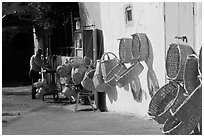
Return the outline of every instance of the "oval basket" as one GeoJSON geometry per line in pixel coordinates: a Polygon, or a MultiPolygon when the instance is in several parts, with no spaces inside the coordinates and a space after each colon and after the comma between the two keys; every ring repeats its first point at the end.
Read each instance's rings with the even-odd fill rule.
{"type": "Polygon", "coordinates": [[[96,70],[90,70],[86,72],[84,77],[81,83],[82,86],[87,90],[91,91],[95,91],[95,87],[92,79],[94,75],[95,71],[96,70]]]}
{"type": "Polygon", "coordinates": [[[101,60],[101,69],[104,80],[108,74],[113,68],[114,67],[118,64],[119,60],[118,60],[116,55],[114,53],[110,52],[106,52],[102,55],[101,60]],[[110,59],[110,55],[114,57],[115,58],[110,59]],[[108,59],[105,59],[106,55],[108,59]]]}
{"type": "Polygon", "coordinates": [[[183,81],[184,69],[185,63],[187,59],[187,56],[195,53],[192,48],[188,45],[173,43],[171,43],[169,48],[167,52],[166,65],[166,69],[167,75],[169,79],[179,81],[183,81]]]}
{"type": "Polygon", "coordinates": [[[140,60],[138,61],[144,61],[148,58],[149,50],[149,44],[148,39],[145,33],[136,33],[132,35],[133,39],[132,37],[132,52],[133,58],[138,59],[140,60]]]}
{"type": "Polygon", "coordinates": [[[160,114],[165,111],[165,109],[170,102],[176,97],[178,90],[178,84],[172,81],[170,81],[170,82],[159,89],[153,96],[150,102],[148,112],[149,115],[155,117],[159,115],[160,114]]]}
{"type": "Polygon", "coordinates": [[[142,72],[144,68],[142,64],[139,62],[137,63],[132,65],[126,70],[116,78],[116,82],[117,82],[119,87],[123,87],[128,84],[133,80],[135,76],[137,76],[142,72]]]}
{"type": "Polygon", "coordinates": [[[62,91],[63,94],[68,98],[69,98],[75,94],[75,90],[71,88],[71,87],[67,85],[67,87],[66,85],[62,91]]]}
{"type": "Polygon", "coordinates": [[[120,74],[127,70],[127,67],[122,63],[120,63],[114,67],[108,74],[105,79],[105,84],[106,82],[109,86],[114,87],[117,85],[117,82],[115,78],[118,76],[122,75],[120,74]]]}
{"type": "Polygon", "coordinates": [[[125,63],[130,63],[132,58],[133,58],[132,55],[132,39],[130,38],[122,38],[120,39],[119,48],[119,56],[120,60],[121,60],[125,63]]]}
{"type": "Polygon", "coordinates": [[[180,84],[179,87],[179,88],[176,96],[174,100],[171,100],[173,101],[168,104],[170,105],[166,105],[170,107],[166,107],[166,111],[163,112],[154,118],[155,121],[157,121],[157,123],[162,124],[164,124],[166,120],[168,120],[171,116],[172,111],[174,113],[183,102],[187,97],[185,90],[180,84]]]}
{"type": "Polygon", "coordinates": [[[81,65],[81,67],[73,68],[72,71],[72,80],[76,86],[77,85],[80,84],[83,79],[85,73],[87,69],[84,65],[81,65]]]}
{"type": "Polygon", "coordinates": [[[187,59],[184,70],[184,87],[188,93],[189,94],[190,94],[200,85],[200,81],[198,75],[199,77],[198,61],[197,55],[196,57],[193,53],[191,56],[190,54],[187,58],[187,59]]]}

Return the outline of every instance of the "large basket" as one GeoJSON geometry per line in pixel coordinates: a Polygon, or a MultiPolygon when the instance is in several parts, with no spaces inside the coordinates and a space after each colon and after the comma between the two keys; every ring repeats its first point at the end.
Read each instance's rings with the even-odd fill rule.
{"type": "Polygon", "coordinates": [[[198,75],[199,77],[198,63],[198,59],[193,53],[191,56],[190,54],[187,58],[186,65],[185,63],[184,76],[184,87],[188,93],[189,94],[191,94],[195,89],[196,88],[200,85],[200,81],[198,75]]]}
{"type": "Polygon", "coordinates": [[[114,53],[110,52],[106,52],[102,55],[101,60],[101,67],[103,78],[105,79],[108,74],[112,69],[114,67],[118,64],[119,60],[118,60],[116,55],[114,53]],[[114,57],[115,58],[110,59],[110,55],[114,57]],[[108,59],[105,59],[106,55],[108,59]]]}
{"type": "Polygon", "coordinates": [[[126,66],[122,63],[120,63],[116,65],[108,74],[105,79],[105,84],[106,82],[109,86],[114,87],[117,85],[116,78],[116,77],[122,75],[120,74],[127,70],[126,66]]]}
{"type": "Polygon", "coordinates": [[[176,97],[178,90],[178,84],[172,81],[169,82],[169,83],[160,88],[152,98],[150,102],[149,107],[148,114],[151,116],[155,117],[164,112],[168,104],[176,97]]]}
{"type": "Polygon", "coordinates": [[[179,81],[183,81],[184,68],[186,60],[188,55],[195,54],[195,53],[192,48],[188,45],[173,43],[171,43],[169,48],[167,52],[166,65],[166,69],[167,75],[169,79],[179,81]]]}
{"type": "Polygon", "coordinates": [[[111,88],[108,84],[104,83],[104,80],[102,75],[101,64],[101,60],[97,60],[96,66],[96,70],[94,74],[93,79],[92,78],[94,86],[97,91],[102,92],[106,91],[106,90],[111,88]]]}
{"type": "Polygon", "coordinates": [[[170,119],[166,121],[164,127],[163,126],[163,131],[168,134],[187,134],[191,132],[199,122],[202,116],[202,86],[199,86],[186,98],[177,110],[170,119]],[[171,123],[176,123],[174,122],[179,123],[181,124],[173,124],[171,123]],[[184,122],[185,126],[181,126],[184,122]]]}
{"type": "Polygon", "coordinates": [[[179,88],[175,99],[167,105],[166,109],[167,110],[163,112],[154,118],[154,120],[158,122],[160,124],[164,124],[167,119],[170,118],[172,113],[174,113],[183,102],[187,97],[185,90],[180,84],[179,87],[179,88]]]}
{"type": "Polygon", "coordinates": [[[130,38],[122,38],[120,39],[119,48],[119,56],[120,60],[121,60],[125,63],[130,63],[132,58],[132,39],[130,38]]]}
{"type": "Polygon", "coordinates": [[[87,69],[84,65],[79,66],[81,67],[73,68],[72,71],[72,80],[76,86],[77,85],[80,84],[83,79],[85,73],[87,69]]]}
{"type": "Polygon", "coordinates": [[[191,133],[195,128],[200,121],[202,116],[202,109],[199,109],[193,113],[189,118],[188,121],[185,122],[176,120],[177,119],[173,116],[171,117],[167,120],[162,128],[162,132],[167,135],[187,135],[191,133]]]}
{"type": "Polygon", "coordinates": [[[137,63],[132,65],[125,71],[119,76],[116,78],[116,82],[117,82],[119,87],[123,87],[128,84],[133,80],[135,76],[137,76],[142,72],[144,68],[142,64],[139,62],[137,63]]]}
{"type": "Polygon", "coordinates": [[[147,60],[149,52],[149,46],[148,39],[145,33],[136,33],[132,35],[133,39],[132,40],[132,50],[133,58],[138,59],[140,60],[138,61],[143,61],[147,60]]]}
{"type": "Polygon", "coordinates": [[[86,72],[84,77],[81,83],[82,86],[87,90],[91,91],[95,91],[95,86],[94,86],[92,78],[93,78],[95,71],[96,70],[90,70],[86,72]]]}

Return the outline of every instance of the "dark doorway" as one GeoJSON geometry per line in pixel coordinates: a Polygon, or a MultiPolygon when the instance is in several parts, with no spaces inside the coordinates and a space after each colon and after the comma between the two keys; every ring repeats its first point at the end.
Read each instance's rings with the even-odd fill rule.
{"type": "Polygon", "coordinates": [[[3,43],[2,56],[3,54],[2,61],[2,85],[5,86],[15,86],[28,85],[31,83],[29,77],[28,73],[29,73],[30,66],[29,62],[30,58],[34,52],[33,34],[31,33],[20,32],[11,38],[10,43],[8,40],[7,43],[3,43]]]}

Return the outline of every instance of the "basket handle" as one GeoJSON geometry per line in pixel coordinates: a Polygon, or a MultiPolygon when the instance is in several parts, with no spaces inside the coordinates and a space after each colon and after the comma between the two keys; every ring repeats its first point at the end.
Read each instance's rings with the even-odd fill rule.
{"type": "Polygon", "coordinates": [[[110,59],[109,53],[110,54],[112,54],[117,60],[117,57],[114,53],[110,52],[106,52],[102,55],[101,60],[105,60],[105,56],[109,57],[107,58],[110,59]]]}

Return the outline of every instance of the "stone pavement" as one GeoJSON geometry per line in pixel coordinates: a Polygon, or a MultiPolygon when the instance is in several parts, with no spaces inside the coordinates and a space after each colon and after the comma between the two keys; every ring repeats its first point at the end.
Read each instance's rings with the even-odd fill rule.
{"type": "MultiPolygon", "coordinates": [[[[2,134],[5,135],[161,135],[162,133],[160,129],[158,124],[152,120],[146,118],[142,118],[131,114],[123,114],[112,112],[101,112],[97,111],[95,112],[91,111],[91,106],[87,105],[79,105],[79,112],[73,112],[75,104],[70,105],[65,102],[57,103],[52,102],[52,100],[48,98],[46,101],[36,100],[30,100],[30,92],[13,92],[9,89],[3,89],[2,100],[2,134]]],[[[22,89],[19,90],[23,91],[22,89]]],[[[15,89],[12,90],[15,91],[15,89]]]]}

